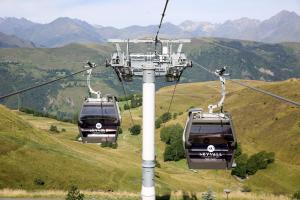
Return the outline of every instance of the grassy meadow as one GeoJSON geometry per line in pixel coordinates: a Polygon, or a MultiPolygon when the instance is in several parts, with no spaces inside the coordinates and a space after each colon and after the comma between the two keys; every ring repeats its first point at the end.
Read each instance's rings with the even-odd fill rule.
{"type": "MultiPolygon", "coordinates": [[[[103,148],[96,144],[83,144],[75,140],[78,133],[76,125],[57,121],[52,119],[37,117],[8,109],[0,105],[0,190],[0,196],[25,197],[59,197],[63,196],[70,185],[76,185],[90,197],[96,196],[102,199],[138,199],[141,183],[141,135],[135,136],[130,135],[128,128],[132,125],[130,119],[128,110],[122,112],[123,122],[122,126],[123,132],[119,137],[117,149],[103,148]],[[51,125],[56,125],[60,131],[63,127],[67,131],[54,134],[48,131],[51,125]],[[35,180],[42,179],[45,185],[37,185],[35,180]]],[[[193,171],[188,169],[184,160],[176,162],[163,162],[164,143],[159,140],[159,128],[156,132],[156,153],[160,168],[155,168],[156,190],[162,199],[193,199],[193,195],[200,198],[202,193],[211,188],[217,195],[219,199],[226,199],[222,191],[226,188],[233,190],[230,199],[286,199],[300,187],[300,154],[299,150],[300,142],[300,112],[298,108],[236,85],[228,81],[225,109],[232,114],[238,139],[246,153],[251,154],[263,150],[275,152],[275,163],[246,180],[241,181],[230,175],[230,171],[205,170],[193,171]],[[241,189],[246,186],[253,190],[249,193],[241,193],[241,189]]],[[[192,106],[206,109],[208,104],[216,102],[219,97],[219,82],[205,82],[201,83],[178,84],[173,104],[171,108],[172,113],[183,113],[165,125],[179,123],[184,126],[187,109],[192,106]]],[[[287,97],[300,102],[300,79],[291,79],[281,82],[244,81],[247,83],[287,97]]],[[[174,85],[160,89],[156,94],[156,117],[167,111],[174,85]]],[[[140,107],[132,110],[134,122],[141,124],[142,115],[140,107]]]]}

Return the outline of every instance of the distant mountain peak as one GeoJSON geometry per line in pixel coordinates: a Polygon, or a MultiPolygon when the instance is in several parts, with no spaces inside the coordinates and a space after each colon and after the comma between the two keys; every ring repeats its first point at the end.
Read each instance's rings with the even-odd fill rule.
{"type": "Polygon", "coordinates": [[[4,21],[14,22],[23,23],[32,24],[36,24],[36,23],[29,20],[23,17],[19,18],[13,17],[6,17],[2,18],[3,20],[4,21]]]}
{"type": "Polygon", "coordinates": [[[282,25],[283,24],[290,24],[291,26],[296,23],[300,24],[299,23],[300,21],[300,17],[297,13],[285,10],[282,10],[282,11],[270,18],[262,22],[261,26],[267,26],[267,28],[269,27],[282,25]]]}
{"type": "Polygon", "coordinates": [[[56,19],[50,23],[48,24],[63,23],[72,23],[76,21],[81,21],[77,19],[73,19],[68,17],[60,17],[56,19]]]}
{"type": "Polygon", "coordinates": [[[300,16],[295,12],[284,10],[282,10],[282,11],[272,17],[268,20],[265,21],[275,21],[280,22],[286,20],[299,20],[300,22],[300,16]]]}
{"type": "Polygon", "coordinates": [[[288,16],[289,17],[294,16],[298,16],[299,18],[299,15],[295,12],[293,11],[283,10],[281,11],[277,14],[274,16],[288,16]]]}

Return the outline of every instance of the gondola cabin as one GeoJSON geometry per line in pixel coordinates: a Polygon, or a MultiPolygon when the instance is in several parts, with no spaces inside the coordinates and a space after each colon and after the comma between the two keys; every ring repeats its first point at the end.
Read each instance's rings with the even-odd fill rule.
{"type": "Polygon", "coordinates": [[[200,109],[193,109],[189,111],[189,115],[186,124],[183,136],[185,150],[188,166],[191,169],[230,169],[233,164],[234,155],[236,147],[236,139],[232,122],[230,115],[226,113],[205,113],[200,109]]]}
{"type": "Polygon", "coordinates": [[[119,127],[121,123],[121,118],[119,108],[116,97],[112,96],[107,96],[102,98],[98,99],[89,98],[83,103],[79,118],[78,123],[79,130],[81,137],[83,143],[116,143],[117,140],[119,127]]]}

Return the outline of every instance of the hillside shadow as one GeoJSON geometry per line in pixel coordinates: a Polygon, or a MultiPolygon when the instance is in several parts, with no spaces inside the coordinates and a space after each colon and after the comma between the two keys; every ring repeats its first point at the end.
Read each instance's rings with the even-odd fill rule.
{"type": "Polygon", "coordinates": [[[156,200],[170,200],[171,195],[169,194],[165,194],[161,196],[156,196],[156,200]]]}

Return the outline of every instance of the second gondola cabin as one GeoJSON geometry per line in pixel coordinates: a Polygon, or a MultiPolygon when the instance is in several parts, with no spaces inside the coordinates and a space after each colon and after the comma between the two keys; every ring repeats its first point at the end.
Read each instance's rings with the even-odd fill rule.
{"type": "Polygon", "coordinates": [[[237,144],[233,125],[230,114],[224,113],[205,113],[200,109],[190,109],[183,136],[184,145],[188,166],[191,169],[230,169],[233,164],[234,155],[237,144]]]}
{"type": "Polygon", "coordinates": [[[79,116],[78,123],[79,130],[81,137],[83,143],[116,143],[118,137],[118,133],[121,122],[121,117],[117,99],[116,97],[109,95],[98,99],[96,98],[89,98],[83,103],[81,111],[79,116]]]}

